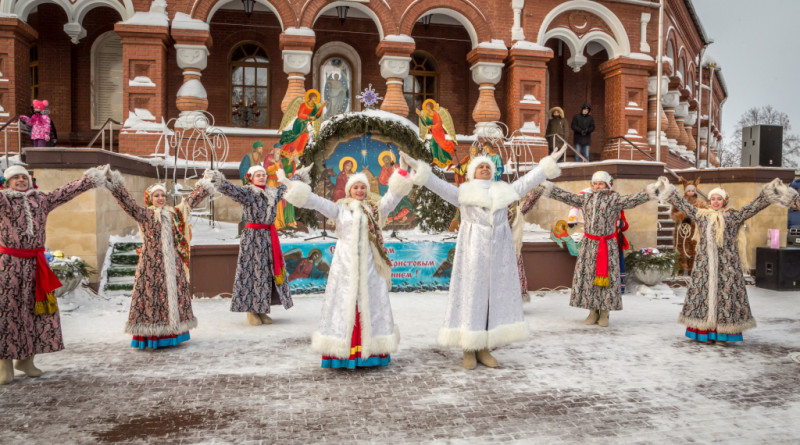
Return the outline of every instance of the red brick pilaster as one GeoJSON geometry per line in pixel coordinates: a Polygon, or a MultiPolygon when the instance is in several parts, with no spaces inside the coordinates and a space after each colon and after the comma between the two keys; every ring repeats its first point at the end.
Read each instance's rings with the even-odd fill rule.
{"type": "MultiPolygon", "coordinates": [[[[605,83],[605,134],[608,139],[622,135],[643,150],[648,151],[648,147],[646,138],[647,128],[648,72],[655,65],[652,61],[620,57],[616,59],[610,60],[600,65],[599,70],[604,75],[605,83]]],[[[646,159],[643,155],[626,143],[615,140],[611,142],[604,140],[604,150],[602,154],[602,159],[618,158],[623,159],[646,159]]]]}
{"type": "MultiPolygon", "coordinates": [[[[31,102],[30,91],[29,54],[30,46],[38,37],[37,32],[25,22],[13,17],[0,17],[0,108],[0,125],[5,123],[12,117],[18,114],[28,114],[31,102]]],[[[9,150],[15,151],[18,145],[17,132],[17,124],[12,124],[7,129],[9,150]]]]}
{"type": "MultiPolygon", "coordinates": [[[[545,48],[540,50],[517,48],[511,48],[505,70],[507,79],[506,98],[506,109],[507,123],[510,132],[521,130],[526,136],[530,136],[538,140],[534,144],[535,151],[533,155],[535,159],[539,159],[547,154],[547,144],[544,138],[548,118],[545,106],[547,63],[553,56],[552,50],[545,48]]],[[[533,160],[523,159],[520,162],[528,162],[533,160]]]]}

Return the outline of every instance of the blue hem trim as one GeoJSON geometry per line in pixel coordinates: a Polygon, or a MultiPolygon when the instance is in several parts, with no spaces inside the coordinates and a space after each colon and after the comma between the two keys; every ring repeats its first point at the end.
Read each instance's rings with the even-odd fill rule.
{"type": "Polygon", "coordinates": [[[696,340],[702,342],[713,341],[736,342],[743,341],[743,334],[723,334],[712,332],[707,333],[709,334],[697,334],[688,330],[685,332],[685,336],[691,339],[696,340]]]}
{"type": "Polygon", "coordinates": [[[345,359],[322,359],[322,368],[329,368],[336,369],[340,368],[353,369],[360,367],[376,367],[387,366],[390,362],[391,358],[388,354],[386,357],[372,356],[367,359],[358,358],[353,360],[345,359]]]}
{"type": "Polygon", "coordinates": [[[188,332],[183,334],[179,335],[174,338],[166,338],[155,340],[138,341],[134,339],[131,343],[131,347],[142,349],[149,348],[154,349],[166,347],[171,346],[175,346],[190,339],[190,335],[188,332]]]}

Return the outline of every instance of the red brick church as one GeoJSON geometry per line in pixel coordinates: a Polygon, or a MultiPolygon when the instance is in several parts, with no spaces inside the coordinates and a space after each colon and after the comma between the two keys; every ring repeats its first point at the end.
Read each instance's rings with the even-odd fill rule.
{"type": "MultiPolygon", "coordinates": [[[[665,0],[662,94],[663,112],[656,114],[658,2],[635,0],[368,0],[346,1],[318,0],[87,0],[2,0],[0,20],[0,124],[19,114],[29,114],[32,99],[47,99],[59,134],[58,146],[85,147],[109,117],[125,125],[115,127],[113,151],[139,155],[152,154],[167,122],[177,117],[176,125],[190,125],[200,110],[209,112],[232,145],[230,159],[240,159],[256,139],[269,146],[276,142],[283,111],[291,100],[311,88],[319,90],[329,104],[325,115],[361,110],[356,96],[371,84],[384,99],[379,108],[416,121],[415,110],[430,97],[450,110],[459,136],[459,149],[465,151],[480,129],[497,120],[531,138],[539,155],[546,154],[545,130],[550,107],[561,106],[569,119],[588,101],[598,127],[592,136],[590,160],[645,158],[617,136],[654,155],[657,118],[662,119],[662,158],[670,167],[691,167],[698,149],[705,160],[708,145],[712,164],[717,163],[713,149],[720,143],[720,109],[727,96],[724,80],[707,57],[700,75],[699,58],[709,41],[690,0],[665,0]],[[699,126],[700,147],[695,146],[699,126]]],[[[8,131],[6,144],[16,147],[15,132],[8,131]]]]}

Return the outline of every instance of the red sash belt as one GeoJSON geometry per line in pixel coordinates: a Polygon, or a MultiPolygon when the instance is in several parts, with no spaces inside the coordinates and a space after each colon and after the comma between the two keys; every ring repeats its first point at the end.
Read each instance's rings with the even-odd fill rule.
{"type": "Polygon", "coordinates": [[[270,231],[274,268],[274,273],[276,284],[281,285],[283,284],[286,277],[285,267],[278,235],[275,226],[272,224],[260,224],[247,222],[244,227],[251,229],[266,229],[270,231]]]}
{"type": "Polygon", "coordinates": [[[585,235],[588,239],[599,241],[598,251],[596,261],[596,275],[594,279],[594,284],[598,286],[605,287],[609,287],[609,258],[608,245],[607,241],[616,237],[616,232],[608,235],[602,236],[592,235],[587,232],[585,235]]]}
{"type": "Polygon", "coordinates": [[[36,282],[35,293],[35,314],[54,313],[58,310],[57,303],[53,291],[63,285],[47,264],[47,260],[44,254],[46,248],[23,249],[0,246],[0,253],[19,258],[36,258],[36,273],[35,278],[36,282]]]}

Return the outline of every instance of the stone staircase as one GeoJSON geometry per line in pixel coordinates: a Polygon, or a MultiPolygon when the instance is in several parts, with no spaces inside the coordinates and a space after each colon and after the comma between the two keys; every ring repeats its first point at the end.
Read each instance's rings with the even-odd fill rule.
{"type": "Polygon", "coordinates": [[[136,249],[141,247],[141,242],[117,242],[110,245],[111,253],[107,257],[103,270],[105,284],[103,289],[104,293],[110,293],[128,295],[132,293],[136,268],[139,258],[136,249]]]}
{"type": "Polygon", "coordinates": [[[674,250],[674,243],[673,236],[675,228],[675,222],[670,218],[671,205],[659,203],[658,208],[658,216],[657,220],[658,224],[657,237],[657,248],[660,250],[674,250]]]}

